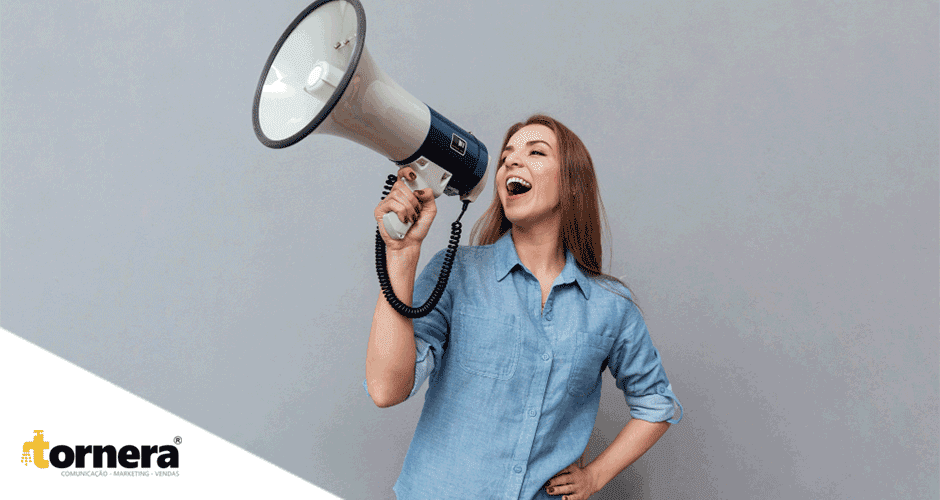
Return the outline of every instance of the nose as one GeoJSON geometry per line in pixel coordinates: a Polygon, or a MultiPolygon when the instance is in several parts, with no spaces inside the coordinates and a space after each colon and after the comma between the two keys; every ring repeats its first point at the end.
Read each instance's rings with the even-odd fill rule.
{"type": "Polygon", "coordinates": [[[505,159],[505,166],[519,166],[519,157],[520,157],[519,153],[515,151],[510,151],[507,155],[505,159]]]}

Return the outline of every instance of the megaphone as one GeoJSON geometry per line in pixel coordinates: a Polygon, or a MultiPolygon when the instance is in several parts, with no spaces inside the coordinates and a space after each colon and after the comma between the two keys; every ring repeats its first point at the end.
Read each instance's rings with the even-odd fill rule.
{"type": "MultiPolygon", "coordinates": [[[[474,201],[485,185],[489,157],[485,146],[475,137],[408,93],[376,65],[365,46],[366,19],[359,0],[317,0],[295,18],[277,42],[266,63],[255,93],[253,109],[253,124],[256,135],[263,144],[272,148],[283,148],[294,144],[312,133],[330,134],[356,142],[388,158],[400,167],[409,166],[417,173],[417,180],[405,182],[411,190],[430,188],[436,197],[442,194],[458,195],[465,201],[474,201]]],[[[394,213],[387,213],[383,222],[390,236],[401,240],[410,227],[411,223],[402,223],[394,213]]]]}
{"type": "MultiPolygon", "coordinates": [[[[408,93],[377,66],[365,48],[366,19],[360,0],[316,0],[297,16],[281,36],[267,60],[255,91],[252,116],[255,133],[263,144],[272,148],[283,148],[294,144],[314,132],[347,138],[383,155],[400,167],[410,166],[418,176],[415,180],[404,180],[410,189],[431,189],[436,198],[442,194],[460,195],[464,208],[452,226],[452,234],[437,285],[424,305],[412,309],[394,295],[386,270],[384,241],[376,231],[376,266],[380,284],[387,301],[402,315],[412,318],[428,315],[443,294],[455,257],[460,235],[460,218],[485,185],[489,158],[486,147],[478,139],[408,93]]],[[[383,225],[392,238],[402,239],[413,224],[401,222],[394,212],[383,216],[383,225]]],[[[390,188],[395,178],[391,175],[386,187],[390,188]]]]}

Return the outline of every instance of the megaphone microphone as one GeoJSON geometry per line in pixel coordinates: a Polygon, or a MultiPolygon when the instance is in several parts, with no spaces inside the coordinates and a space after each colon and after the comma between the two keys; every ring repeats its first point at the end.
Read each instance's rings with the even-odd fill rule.
{"type": "MultiPolygon", "coordinates": [[[[464,202],[462,214],[485,186],[489,156],[482,142],[407,92],[377,66],[365,46],[366,19],[360,0],[316,0],[298,15],[281,36],[268,58],[255,91],[252,116],[255,133],[264,146],[279,148],[291,146],[312,133],[330,134],[356,142],[384,156],[400,167],[410,166],[418,176],[414,181],[404,180],[411,190],[431,189],[436,198],[442,194],[459,195],[464,202]]],[[[385,272],[384,244],[378,235],[376,246],[377,273],[387,299],[402,315],[419,318],[431,310],[443,292],[455,256],[460,227],[458,216],[438,284],[425,306],[410,309],[395,297],[385,272]]],[[[391,238],[402,239],[412,223],[402,223],[394,212],[384,215],[383,224],[391,238]]]]}

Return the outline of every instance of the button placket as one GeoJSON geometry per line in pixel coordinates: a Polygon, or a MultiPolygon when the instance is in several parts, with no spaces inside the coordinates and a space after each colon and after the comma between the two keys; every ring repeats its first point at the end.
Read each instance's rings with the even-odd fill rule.
{"type": "Polygon", "coordinates": [[[545,304],[542,314],[543,319],[547,321],[551,321],[553,316],[553,306],[556,292],[553,288],[548,297],[545,304]]]}

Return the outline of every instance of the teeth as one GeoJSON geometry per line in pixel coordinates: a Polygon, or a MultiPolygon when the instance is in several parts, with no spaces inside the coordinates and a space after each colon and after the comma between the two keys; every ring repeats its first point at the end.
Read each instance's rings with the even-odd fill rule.
{"type": "Polygon", "coordinates": [[[531,184],[528,182],[518,177],[511,177],[507,179],[506,183],[507,187],[512,183],[515,182],[520,184],[526,187],[527,188],[531,188],[531,184]]]}

